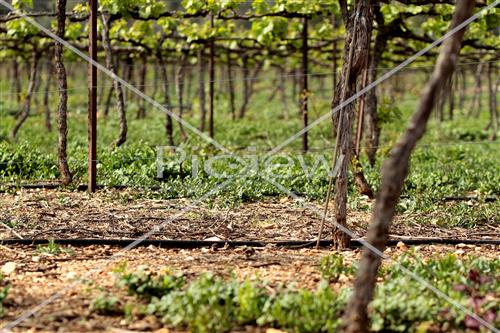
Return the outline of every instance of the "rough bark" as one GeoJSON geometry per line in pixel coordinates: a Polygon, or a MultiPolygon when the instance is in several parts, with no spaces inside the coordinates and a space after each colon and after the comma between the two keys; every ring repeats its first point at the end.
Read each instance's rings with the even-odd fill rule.
{"type": "MultiPolygon", "coordinates": [[[[444,42],[431,79],[426,86],[419,105],[406,130],[384,164],[382,170],[382,180],[379,194],[372,213],[372,219],[366,240],[379,251],[383,254],[388,238],[389,230],[394,213],[396,204],[399,197],[406,177],[408,173],[410,156],[417,142],[424,134],[427,122],[441,90],[454,69],[460,49],[464,30],[463,28],[444,42]]],[[[377,276],[377,272],[382,258],[371,250],[364,248],[361,261],[354,284],[354,290],[347,307],[343,320],[343,332],[352,333],[359,333],[368,332],[369,326],[367,307],[373,297],[377,276]]],[[[457,3],[452,21],[451,28],[455,27],[471,16],[474,0],[462,0],[457,3]]]]}
{"type": "MultiPolygon", "coordinates": [[[[59,100],[57,117],[58,131],[58,166],[62,183],[66,185],[72,182],[72,175],[69,168],[67,158],[67,136],[68,132],[67,125],[67,103],[68,99],[67,88],[67,78],[63,55],[63,46],[56,42],[55,45],[55,63],[58,81],[59,100]]],[[[65,32],[66,16],[65,12],[66,8],[66,0],[57,0],[56,6],[57,8],[57,36],[64,39],[65,32]]]]}
{"type": "MultiPolygon", "coordinates": [[[[336,41],[333,41],[332,56],[332,69],[333,73],[332,80],[332,88],[334,92],[337,82],[337,60],[338,56],[337,43],[336,41]]],[[[331,15],[331,23],[334,31],[337,25],[335,13],[331,15]]]]}
{"type": "Polygon", "coordinates": [[[44,95],[43,106],[44,104],[45,126],[48,132],[52,132],[52,127],[51,112],[49,104],[49,94],[52,81],[53,70],[53,66],[51,60],[47,59],[46,67],[47,71],[47,78],[45,86],[44,95]]]}
{"type": "MultiPolygon", "coordinates": [[[[340,81],[336,88],[337,92],[332,103],[332,108],[340,104],[342,101],[356,93],[357,80],[367,63],[372,25],[372,12],[370,4],[368,0],[357,1],[351,13],[345,13],[344,18],[347,33],[345,38],[344,59],[340,81]]],[[[352,103],[342,108],[338,113],[337,121],[333,120],[337,125],[337,131],[336,150],[338,156],[344,156],[336,179],[335,190],[335,214],[336,222],[340,225],[346,226],[347,204],[348,166],[351,160],[352,148],[352,135],[351,133],[354,107],[352,103]]],[[[350,240],[350,236],[339,229],[335,227],[333,241],[336,248],[345,248],[349,246],[350,240]]],[[[345,1],[341,1],[341,7],[346,6],[345,1]]]]}
{"type": "Polygon", "coordinates": [[[198,92],[199,96],[200,112],[200,131],[205,131],[206,123],[206,107],[205,74],[206,70],[205,61],[202,47],[198,52],[198,58],[199,80],[199,85],[198,92]]]}
{"type": "MultiPolygon", "coordinates": [[[[121,83],[117,80],[113,80],[114,91],[116,96],[116,102],[119,115],[119,120],[120,126],[118,138],[116,139],[114,143],[116,146],[120,146],[126,142],[128,129],[127,128],[126,107],[125,105],[123,89],[121,83]]],[[[102,19],[102,39],[103,45],[106,61],[106,66],[111,73],[117,74],[115,63],[114,65],[112,50],[109,33],[109,14],[103,13],[101,17],[102,19]]]]}
{"type": "Polygon", "coordinates": [[[37,74],[38,61],[40,57],[40,53],[35,48],[32,52],[30,66],[29,76],[29,80],[26,94],[24,102],[23,110],[19,116],[15,125],[11,133],[11,138],[15,139],[19,130],[24,123],[27,119],[30,114],[31,108],[32,98],[36,84],[37,74]]]}
{"type": "MultiPolygon", "coordinates": [[[[356,186],[358,190],[361,195],[365,195],[372,199],[374,198],[374,194],[364,175],[363,168],[359,158],[360,150],[360,145],[363,134],[364,125],[365,103],[365,96],[361,96],[359,106],[358,119],[355,142],[353,146],[351,163],[353,171],[353,174],[356,186]]],[[[362,88],[366,87],[368,81],[369,61],[368,65],[363,72],[362,88]]]]}

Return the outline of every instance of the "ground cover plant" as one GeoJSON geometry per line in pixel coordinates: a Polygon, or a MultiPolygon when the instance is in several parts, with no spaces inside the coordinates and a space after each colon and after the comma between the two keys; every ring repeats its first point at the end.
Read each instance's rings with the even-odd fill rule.
{"type": "MultiPolygon", "coordinates": [[[[342,314],[350,291],[347,286],[337,290],[331,288],[329,284],[341,274],[352,278],[355,270],[343,261],[341,256],[333,254],[323,258],[320,263],[321,280],[313,290],[281,285],[272,285],[258,278],[241,281],[234,277],[226,278],[207,273],[194,277],[172,272],[167,269],[165,273],[152,272],[146,266],[129,272],[125,262],[115,269],[117,292],[108,295],[100,294],[91,305],[93,311],[128,314],[128,320],[133,321],[135,316],[154,315],[170,327],[185,327],[194,332],[225,332],[237,327],[252,325],[280,328],[292,332],[337,332],[340,326],[342,314]],[[115,296],[123,291],[133,296],[132,300],[125,297],[121,300],[115,296]]],[[[430,281],[440,290],[446,291],[452,299],[494,323],[498,323],[497,305],[500,289],[498,279],[499,259],[486,260],[480,257],[459,258],[452,254],[426,259],[410,250],[396,263],[389,263],[380,274],[382,280],[370,310],[372,332],[407,332],[469,330],[479,329],[478,323],[472,318],[451,308],[447,302],[439,298],[403,273],[400,267],[411,268],[413,272],[430,281]]]]}

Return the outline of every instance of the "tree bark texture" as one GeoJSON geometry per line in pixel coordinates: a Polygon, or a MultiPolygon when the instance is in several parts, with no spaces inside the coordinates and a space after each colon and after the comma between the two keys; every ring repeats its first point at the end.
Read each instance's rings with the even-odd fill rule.
{"type": "Polygon", "coordinates": [[[52,80],[53,71],[53,67],[52,63],[50,59],[47,59],[46,66],[47,73],[47,77],[45,86],[43,103],[44,107],[45,125],[45,126],[48,132],[51,132],[52,130],[51,109],[50,111],[49,101],[50,91],[52,80]]]}
{"type": "MultiPolygon", "coordinates": [[[[66,70],[63,57],[63,46],[56,42],[55,45],[55,63],[58,81],[59,100],[58,109],[58,161],[58,165],[62,183],[66,185],[72,182],[72,175],[69,168],[67,158],[67,137],[68,133],[67,124],[67,103],[68,99],[67,88],[67,79],[66,70]]],[[[65,34],[66,14],[66,0],[57,0],[56,6],[57,8],[57,36],[63,39],[65,34]]]]}
{"type": "MultiPolygon", "coordinates": [[[[169,84],[167,68],[162,54],[161,45],[163,44],[164,38],[159,42],[157,53],[157,57],[158,63],[160,67],[161,77],[162,82],[163,80],[162,88],[163,86],[164,105],[167,109],[171,110],[171,103],[169,89],[169,84]]],[[[171,115],[167,113],[166,116],[166,120],[165,127],[168,143],[171,146],[175,146],[173,135],[173,123],[171,115]]]]}
{"type": "Polygon", "coordinates": [[[26,94],[24,102],[23,110],[20,114],[14,127],[11,133],[11,137],[15,139],[19,130],[24,123],[30,115],[33,94],[36,85],[37,75],[38,61],[40,57],[40,53],[35,48],[32,52],[30,65],[29,76],[29,80],[26,94]]]}
{"type": "MultiPolygon", "coordinates": [[[[114,143],[116,146],[120,146],[126,142],[127,136],[128,127],[127,126],[126,109],[123,90],[121,83],[117,80],[113,80],[114,91],[116,96],[117,110],[118,108],[120,126],[118,138],[116,139],[114,143]]],[[[103,12],[102,16],[102,39],[103,45],[106,61],[106,66],[113,74],[117,73],[113,58],[112,48],[110,40],[109,31],[109,15],[103,12]]]]}
{"type": "MultiPolygon", "coordinates": [[[[345,1],[341,1],[341,8],[344,8],[343,15],[347,33],[345,38],[344,59],[340,81],[336,88],[336,92],[332,104],[332,108],[342,103],[343,100],[355,94],[357,85],[357,80],[366,66],[368,58],[368,54],[372,25],[372,10],[368,0],[357,1],[355,6],[350,13],[346,12],[347,5],[345,1]]],[[[338,117],[333,116],[334,125],[337,122],[337,131],[336,150],[339,156],[344,156],[336,179],[334,200],[335,214],[336,222],[340,225],[346,226],[347,205],[348,166],[351,160],[352,148],[352,126],[354,115],[354,107],[352,103],[342,108],[338,113],[338,117]]],[[[339,229],[335,227],[333,240],[335,248],[345,248],[349,246],[350,240],[350,236],[339,229]]]]}
{"type": "MultiPolygon", "coordinates": [[[[372,212],[372,220],[367,237],[367,241],[378,250],[379,254],[364,248],[361,261],[354,284],[354,290],[347,307],[343,320],[343,333],[359,333],[368,332],[369,324],[367,309],[368,304],[372,300],[377,277],[377,273],[381,260],[380,254],[384,251],[388,238],[389,230],[394,213],[396,204],[399,197],[406,177],[408,173],[410,156],[417,142],[423,135],[432,110],[435,106],[440,92],[453,71],[458,58],[462,40],[465,29],[462,29],[444,41],[432,76],[425,88],[417,110],[412,117],[406,130],[382,167],[382,180],[379,194],[372,212]]],[[[473,0],[459,0],[456,5],[452,21],[451,28],[455,27],[465,20],[470,17],[474,4],[473,0]]]]}

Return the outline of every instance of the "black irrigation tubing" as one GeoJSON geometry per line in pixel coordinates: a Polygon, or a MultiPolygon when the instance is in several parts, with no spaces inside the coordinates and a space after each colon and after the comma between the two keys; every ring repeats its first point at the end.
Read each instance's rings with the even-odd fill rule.
{"type": "MultiPolygon", "coordinates": [[[[153,246],[161,248],[180,249],[190,249],[205,248],[209,247],[216,248],[255,247],[258,248],[272,247],[293,249],[294,248],[311,248],[316,246],[316,241],[300,240],[268,241],[230,241],[184,240],[163,240],[147,239],[140,242],[136,246],[153,246]]],[[[45,245],[51,242],[60,245],[68,245],[77,247],[94,246],[113,246],[126,247],[139,239],[5,239],[0,241],[1,245],[45,245]]],[[[395,246],[400,243],[410,246],[415,245],[431,245],[435,244],[448,245],[456,245],[460,244],[473,245],[500,245],[500,239],[460,239],[438,238],[406,238],[402,239],[392,239],[388,241],[388,246],[395,246]]],[[[350,242],[350,248],[358,248],[363,246],[361,240],[355,239],[350,242]]],[[[329,247],[333,246],[332,240],[323,240],[319,243],[321,247],[329,247]]]]}

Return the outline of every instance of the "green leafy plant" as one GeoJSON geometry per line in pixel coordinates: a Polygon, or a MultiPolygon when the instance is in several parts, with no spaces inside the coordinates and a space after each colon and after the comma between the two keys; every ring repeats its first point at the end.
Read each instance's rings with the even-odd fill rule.
{"type": "Polygon", "coordinates": [[[73,254],[74,252],[72,249],[63,247],[56,243],[54,239],[49,239],[48,243],[45,245],[38,245],[36,250],[40,253],[53,255],[64,254],[73,254]]]}
{"type": "MultiPolygon", "coordinates": [[[[235,278],[224,278],[207,273],[190,280],[179,274],[154,274],[142,268],[134,272],[127,272],[123,264],[116,270],[119,287],[125,289],[129,294],[137,297],[136,309],[128,302],[127,316],[131,319],[135,315],[155,315],[170,327],[186,328],[193,332],[227,332],[244,325],[252,325],[278,328],[291,332],[337,332],[341,324],[342,313],[351,292],[350,287],[344,287],[337,291],[333,290],[327,280],[322,280],[314,290],[280,286],[271,286],[260,280],[239,280],[235,278]]],[[[423,332],[427,330],[443,331],[473,329],[477,323],[413,279],[403,271],[403,267],[426,279],[437,288],[474,313],[484,315],[494,324],[498,319],[494,305],[498,299],[500,259],[489,260],[478,257],[460,259],[450,254],[425,260],[413,250],[400,257],[399,263],[385,266],[380,275],[383,280],[379,285],[370,307],[371,329],[375,332],[423,332]]],[[[323,267],[328,273],[326,277],[352,273],[352,269],[346,267],[337,255],[324,257],[323,267]]],[[[97,303],[105,309],[109,302],[104,298],[97,303]]]]}
{"type": "Polygon", "coordinates": [[[355,273],[355,269],[352,266],[345,264],[342,255],[336,254],[332,254],[325,256],[321,259],[320,264],[319,270],[323,278],[331,282],[337,281],[342,274],[347,275],[351,275],[355,273]]]}
{"type": "Polygon", "coordinates": [[[118,297],[102,292],[97,296],[93,299],[90,305],[90,310],[99,314],[104,315],[108,315],[119,314],[123,313],[120,307],[120,302],[118,297]]]}

